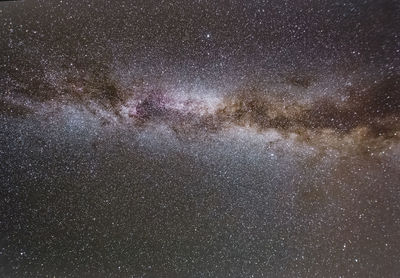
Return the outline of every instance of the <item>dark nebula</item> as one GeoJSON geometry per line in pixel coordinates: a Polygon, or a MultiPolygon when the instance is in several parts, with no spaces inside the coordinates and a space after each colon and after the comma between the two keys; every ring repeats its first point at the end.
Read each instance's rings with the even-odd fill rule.
{"type": "Polygon", "coordinates": [[[400,4],[395,0],[334,1],[174,1],[141,0],[137,1],[47,1],[0,1],[0,277],[399,277],[400,268],[400,4]]]}

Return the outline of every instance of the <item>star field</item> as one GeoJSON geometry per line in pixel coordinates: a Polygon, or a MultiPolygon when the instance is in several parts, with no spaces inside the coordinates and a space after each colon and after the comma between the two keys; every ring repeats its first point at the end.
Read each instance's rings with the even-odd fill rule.
{"type": "Polygon", "coordinates": [[[400,7],[397,1],[152,1],[0,1],[0,277],[395,277],[399,276],[400,240],[400,41],[399,37],[400,7]]]}

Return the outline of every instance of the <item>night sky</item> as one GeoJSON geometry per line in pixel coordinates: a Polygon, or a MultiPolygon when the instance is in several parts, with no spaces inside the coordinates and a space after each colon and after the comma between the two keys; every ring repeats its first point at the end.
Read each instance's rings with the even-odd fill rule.
{"type": "Polygon", "coordinates": [[[0,1],[0,277],[378,277],[400,277],[400,3],[395,0],[363,0],[343,1],[313,0],[162,1],[148,0],[48,1],[27,0],[23,1],[0,1]]]}

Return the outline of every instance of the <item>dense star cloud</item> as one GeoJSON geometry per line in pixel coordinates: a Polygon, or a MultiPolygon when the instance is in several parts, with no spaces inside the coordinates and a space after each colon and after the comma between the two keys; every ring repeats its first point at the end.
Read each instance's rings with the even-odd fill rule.
{"type": "Polygon", "coordinates": [[[400,238],[400,42],[399,33],[400,7],[397,1],[152,1],[0,1],[0,196],[0,277],[395,277],[399,276],[400,238]]]}

